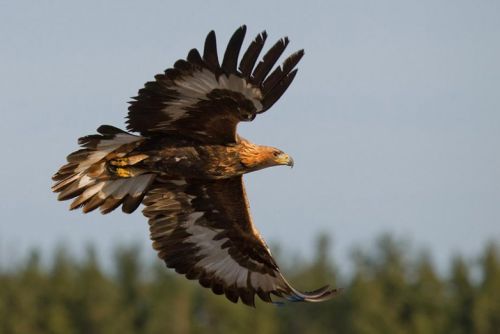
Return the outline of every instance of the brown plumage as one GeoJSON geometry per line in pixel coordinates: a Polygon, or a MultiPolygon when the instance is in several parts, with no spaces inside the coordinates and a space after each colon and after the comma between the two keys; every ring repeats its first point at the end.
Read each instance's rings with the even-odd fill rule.
{"type": "Polygon", "coordinates": [[[141,133],[135,135],[110,126],[100,126],[97,134],[80,138],[81,149],[68,155],[67,162],[53,177],[53,191],[59,193],[58,200],[74,199],[70,209],[82,208],[85,213],[99,208],[102,213],[108,213],[121,205],[124,212],[132,213],[142,202],[145,206],[143,213],[148,218],[153,246],[167,265],[188,278],[198,280],[201,285],[235,302],[239,300],[253,307],[255,294],[267,302],[272,302],[271,295],[294,301],[322,301],[330,298],[337,292],[324,287],[312,292],[300,292],[291,287],[282,275],[266,244],[253,224],[242,179],[243,174],[265,168],[280,165],[293,166],[293,159],[277,148],[256,145],[238,135],[236,131],[237,124],[242,121],[250,121],[273,105],[290,85],[297,71],[295,67],[303,55],[302,49],[286,58],[282,66],[272,69],[288,44],[288,38],[280,39],[255,66],[267,36],[265,32],[259,34],[244,53],[238,66],[238,59],[246,30],[242,25],[230,39],[221,64],[218,59],[215,32],[210,32],[207,36],[202,57],[196,49],[192,49],[185,60],[178,60],[172,68],[155,76],[155,81],[148,82],[130,104],[128,118],[128,130],[141,133]]]}

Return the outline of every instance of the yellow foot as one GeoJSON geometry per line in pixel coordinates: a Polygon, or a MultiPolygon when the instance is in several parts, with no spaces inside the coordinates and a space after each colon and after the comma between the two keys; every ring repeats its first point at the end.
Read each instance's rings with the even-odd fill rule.
{"type": "Polygon", "coordinates": [[[117,158],[112,160],[110,160],[110,164],[114,166],[122,167],[127,166],[134,165],[143,160],[147,158],[148,158],[148,156],[144,154],[139,154],[133,156],[121,158],[117,158]]]}
{"type": "Polygon", "coordinates": [[[114,171],[117,176],[124,178],[129,178],[133,176],[133,175],[130,170],[129,170],[125,168],[116,168],[114,171]]]}

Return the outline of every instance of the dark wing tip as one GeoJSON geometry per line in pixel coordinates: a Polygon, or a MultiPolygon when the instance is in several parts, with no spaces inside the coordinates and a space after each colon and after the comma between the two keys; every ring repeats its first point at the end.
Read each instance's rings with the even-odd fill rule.
{"type": "Polygon", "coordinates": [[[274,66],[276,62],[281,55],[284,51],[289,43],[288,37],[285,37],[278,40],[267,52],[263,57],[254,70],[252,74],[252,82],[257,85],[260,86],[268,74],[274,66]]]}
{"type": "Polygon", "coordinates": [[[240,64],[239,69],[244,77],[250,77],[258,57],[264,45],[267,38],[267,33],[265,30],[256,36],[247,49],[242,58],[240,64]]]}
{"type": "Polygon", "coordinates": [[[331,289],[329,285],[327,285],[313,291],[307,292],[302,292],[292,289],[289,293],[282,295],[286,300],[292,302],[321,302],[329,300],[338,295],[343,289],[331,289]]]}
{"type": "Polygon", "coordinates": [[[97,128],[97,132],[103,135],[114,135],[122,133],[128,134],[128,133],[120,129],[110,125],[102,125],[97,128]]]}
{"type": "Polygon", "coordinates": [[[260,113],[264,112],[273,106],[273,104],[277,102],[279,98],[283,95],[294,79],[297,73],[298,69],[295,69],[286,76],[266,94],[262,101],[263,109],[257,112],[260,113]]]}
{"type": "Polygon", "coordinates": [[[246,33],[246,27],[247,26],[243,25],[237,29],[232,36],[229,41],[224,55],[221,67],[227,74],[232,73],[237,73],[237,65],[239,53],[246,33]]]}
{"type": "Polygon", "coordinates": [[[188,62],[189,62],[196,65],[201,66],[203,65],[203,61],[201,56],[196,48],[194,48],[190,50],[187,57],[188,62]]]}
{"type": "Polygon", "coordinates": [[[214,30],[212,30],[207,34],[205,42],[206,44],[208,40],[214,40],[216,39],[216,35],[214,30]]]}
{"type": "Polygon", "coordinates": [[[204,47],[203,59],[208,67],[215,72],[219,69],[219,64],[217,52],[216,37],[215,31],[213,30],[207,34],[204,47]]]}
{"type": "Polygon", "coordinates": [[[280,84],[280,83],[295,67],[304,55],[304,50],[302,49],[292,54],[287,58],[285,60],[282,65],[276,68],[265,80],[262,84],[262,91],[264,96],[268,94],[275,87],[280,84]]]}

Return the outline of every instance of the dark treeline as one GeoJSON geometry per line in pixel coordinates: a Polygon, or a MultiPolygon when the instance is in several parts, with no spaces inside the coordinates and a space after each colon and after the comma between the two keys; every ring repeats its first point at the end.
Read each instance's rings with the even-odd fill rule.
{"type": "Polygon", "coordinates": [[[330,302],[315,304],[294,303],[281,307],[258,302],[256,309],[231,303],[221,296],[217,296],[165,268],[159,260],[143,264],[137,247],[116,249],[113,271],[103,270],[92,248],[84,259],[75,260],[62,249],[55,253],[51,266],[41,266],[38,254],[34,252],[29,258],[12,268],[0,271],[0,333],[254,333],[500,333],[500,255],[494,244],[485,245],[481,255],[473,259],[453,258],[447,275],[438,275],[428,254],[412,254],[406,244],[386,236],[379,239],[373,248],[353,251],[353,271],[348,278],[341,276],[329,256],[329,239],[323,236],[318,239],[316,254],[312,261],[299,263],[280,256],[283,271],[297,287],[316,288],[326,282],[345,288],[343,293],[330,302]]]}

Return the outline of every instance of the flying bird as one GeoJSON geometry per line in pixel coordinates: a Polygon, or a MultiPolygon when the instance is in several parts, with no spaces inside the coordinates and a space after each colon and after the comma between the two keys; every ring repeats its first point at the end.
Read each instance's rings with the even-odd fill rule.
{"type": "Polygon", "coordinates": [[[125,213],[132,213],[140,204],[144,204],[143,214],[147,217],[154,248],[167,266],[221,295],[235,303],[240,299],[245,304],[255,307],[255,295],[266,302],[298,301],[317,302],[329,299],[338,291],[326,286],[311,292],[301,292],[293,288],[283,276],[268,247],[253,223],[242,178],[243,174],[278,165],[293,166],[293,158],[275,147],[257,145],[238,135],[237,126],[239,122],[250,121],[270,108],[282,95],[292,82],[297,72],[295,67],[304,54],[303,50],[297,51],[286,58],[281,66],[273,67],[289,43],[287,38],[279,39],[257,63],[267,37],[265,31],[256,36],[238,61],[246,30],[242,25],[231,37],[220,64],[217,52],[216,37],[213,31],[207,34],[202,55],[196,48],[189,51],[186,59],[179,60],[162,74],[156,75],[154,81],[147,82],[130,103],[126,131],[107,125],[100,126],[96,134],[83,137],[77,141],[82,148],[68,155],[66,162],[53,177],[53,191],[58,193],[58,200],[74,199],[69,209],[81,208],[86,213],[98,208],[105,215],[120,206],[125,213]]]}

